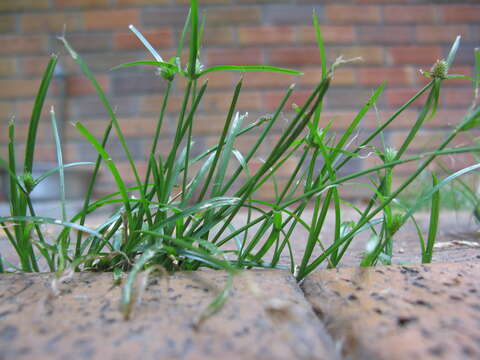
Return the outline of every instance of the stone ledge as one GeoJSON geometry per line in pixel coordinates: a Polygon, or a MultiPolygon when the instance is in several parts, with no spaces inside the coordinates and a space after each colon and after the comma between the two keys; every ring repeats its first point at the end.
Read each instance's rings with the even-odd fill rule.
{"type": "Polygon", "coordinates": [[[112,287],[112,275],[108,273],[79,273],[61,287],[61,296],[51,297],[52,274],[5,274],[0,276],[0,359],[142,359],[337,359],[334,347],[320,320],[316,317],[290,273],[273,270],[251,270],[235,278],[231,296],[220,311],[203,322],[197,331],[193,326],[193,319],[206,307],[226,281],[226,273],[218,271],[200,271],[193,273],[177,273],[169,277],[169,281],[152,275],[142,297],[142,303],[134,307],[131,320],[124,321],[119,310],[120,287],[112,287]]]}
{"type": "Polygon", "coordinates": [[[464,262],[462,263],[443,263],[428,265],[400,266],[390,266],[371,268],[341,268],[316,272],[306,279],[302,285],[305,295],[336,340],[343,342],[344,354],[354,359],[480,359],[480,262],[464,262]]]}

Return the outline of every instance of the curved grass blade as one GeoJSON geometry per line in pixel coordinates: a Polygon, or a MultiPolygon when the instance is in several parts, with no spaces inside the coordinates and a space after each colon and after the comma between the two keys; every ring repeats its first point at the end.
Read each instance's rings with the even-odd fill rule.
{"type": "Polygon", "coordinates": [[[126,186],[115,164],[108,153],[106,152],[104,148],[88,130],[82,123],[78,122],[73,125],[79,130],[79,131],[95,149],[103,159],[113,176],[122,197],[126,211],[130,214],[130,207],[129,198],[126,186]]]}
{"type": "Polygon", "coordinates": [[[229,206],[236,205],[240,199],[235,197],[215,197],[197,204],[174,215],[157,224],[153,224],[153,231],[157,231],[169,224],[175,223],[178,219],[187,217],[201,211],[206,211],[215,208],[225,206],[229,206]]]}
{"type": "Polygon", "coordinates": [[[315,9],[312,14],[313,22],[314,27],[316,36],[317,44],[319,49],[321,62],[322,76],[322,80],[326,79],[327,75],[326,53],[325,50],[324,41],[323,37],[321,33],[321,30],[316,12],[315,13],[315,9]]]}
{"type": "Polygon", "coordinates": [[[404,222],[418,210],[422,207],[425,202],[429,200],[432,196],[444,186],[448,184],[454,180],[458,177],[473,171],[480,169],[480,164],[475,164],[460,170],[450,175],[439,182],[435,185],[419,199],[416,202],[403,216],[402,223],[404,222]]]}
{"type": "Polygon", "coordinates": [[[121,68],[138,66],[143,65],[148,65],[153,66],[164,69],[169,70],[177,71],[177,67],[174,65],[166,62],[160,61],[135,61],[133,62],[126,63],[118,65],[117,65],[111,68],[110,70],[116,70],[121,68]]]}
{"type": "Polygon", "coordinates": [[[190,79],[195,79],[196,75],[197,65],[198,45],[198,4],[197,0],[190,0],[190,15],[191,13],[190,22],[191,27],[190,29],[189,54],[189,58],[188,71],[190,79]]]}
{"type": "Polygon", "coordinates": [[[24,172],[27,173],[32,173],[33,162],[38,126],[42,110],[49,86],[51,82],[58,59],[58,55],[52,55],[43,76],[35,101],[30,121],[25,151],[24,172]]]}
{"type": "Polygon", "coordinates": [[[458,35],[453,43],[446,60],[449,68],[450,68],[452,64],[458,50],[460,43],[461,37],[462,36],[458,35]]]}
{"type": "Polygon", "coordinates": [[[100,233],[84,226],[69,222],[47,217],[35,216],[7,216],[5,217],[0,217],[0,222],[24,222],[45,223],[72,228],[72,229],[88,233],[99,238],[103,237],[100,233]]]}
{"type": "Polygon", "coordinates": [[[248,66],[226,65],[219,65],[217,66],[213,66],[204,70],[198,74],[197,73],[197,77],[200,77],[204,75],[212,72],[221,71],[238,71],[242,72],[251,71],[262,71],[276,73],[280,73],[294,75],[303,75],[303,73],[295,70],[277,67],[272,66],[254,65],[248,66]]]}
{"type": "MultiPolygon", "coordinates": [[[[60,165],[56,167],[47,171],[46,172],[35,179],[35,184],[37,185],[47,178],[55,173],[60,171],[60,165]]],[[[95,163],[93,162],[75,162],[73,163],[64,164],[61,168],[66,169],[72,167],[80,166],[95,165],[95,163]]]]}
{"type": "MultiPolygon", "coordinates": [[[[425,251],[422,255],[422,263],[430,263],[432,259],[434,246],[438,230],[438,226],[440,209],[440,191],[437,190],[436,192],[432,194],[432,203],[431,208],[429,229],[428,234],[426,247],[425,251]]],[[[438,179],[435,173],[432,173],[432,183],[434,188],[438,183],[438,179]]]]}
{"type": "Polygon", "coordinates": [[[138,31],[134,25],[130,24],[129,28],[137,37],[147,49],[155,59],[159,62],[163,62],[163,60],[159,53],[157,52],[149,42],[143,35],[140,31],[138,31]]]}

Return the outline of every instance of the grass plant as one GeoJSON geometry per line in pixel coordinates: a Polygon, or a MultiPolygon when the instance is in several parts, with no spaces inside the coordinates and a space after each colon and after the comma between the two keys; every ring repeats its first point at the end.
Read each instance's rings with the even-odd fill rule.
{"type": "MultiPolygon", "coordinates": [[[[73,125],[99,154],[94,162],[64,164],[54,111],[50,112],[59,167],[36,179],[32,177],[37,130],[45,99],[58,58],[53,55],[45,71],[32,113],[22,171],[18,167],[14,152],[15,122],[9,124],[9,160],[0,160],[9,175],[11,215],[0,217],[0,224],[18,256],[18,264],[10,264],[0,257],[0,271],[40,272],[39,259],[43,260],[50,271],[62,273],[65,269],[122,272],[128,272],[123,289],[123,310],[126,317],[130,314],[136,276],[143,270],[195,270],[201,267],[226,270],[232,275],[245,268],[257,267],[288,268],[300,281],[324,263],[329,267],[337,267],[357,235],[366,231],[372,234],[361,263],[362,267],[392,262],[395,234],[424,203],[431,203],[431,224],[426,243],[421,236],[423,262],[431,261],[440,210],[438,190],[460,176],[477,169],[475,165],[440,180],[433,174],[433,187],[413,205],[398,210],[393,204],[400,194],[426,170],[428,165],[442,155],[479,151],[480,146],[448,147],[457,134],[468,132],[480,123],[480,108],[473,105],[436,150],[416,155],[404,156],[425,123],[433,120],[437,110],[442,83],[452,78],[466,78],[478,85],[479,65],[475,79],[448,73],[459,45],[459,37],[454,43],[447,59],[437,61],[430,71],[423,74],[431,80],[386,120],[382,122],[361,142],[355,140],[365,114],[374,109],[386,86],[385,82],[376,89],[342,134],[335,134],[322,116],[322,107],[337,66],[357,59],[339,58],[328,67],[319,21],[314,13],[313,22],[321,59],[322,78],[303,104],[294,107],[294,113],[261,166],[253,171],[251,162],[281,116],[295,87],[288,88],[273,114],[249,123],[248,115],[237,112],[237,102],[243,86],[242,79],[235,85],[218,143],[197,156],[192,156],[192,131],[198,108],[208,88],[208,74],[219,71],[268,71],[274,76],[302,73],[294,70],[268,66],[215,66],[205,68],[199,59],[203,25],[199,25],[197,0],[193,0],[180,38],[176,57],[164,60],[138,30],[130,27],[155,60],[138,61],[117,66],[115,71],[134,66],[150,66],[156,68],[160,81],[166,81],[145,174],[140,173],[128,147],[116,114],[105,93],[86,64],[64,36],[60,37],[70,55],[93,85],[111,120],[99,140],[79,121],[73,125]],[[44,218],[36,214],[30,195],[36,185],[55,172],[60,174],[61,219],[44,218]],[[81,211],[67,219],[63,172],[71,166],[94,166],[81,211]],[[423,95],[427,97],[405,140],[398,149],[372,145],[396,119],[423,95]],[[173,85],[178,76],[187,81],[171,147],[167,156],[161,156],[158,146],[173,85]],[[275,181],[277,171],[292,157],[299,160],[284,187],[278,187],[273,201],[260,201],[257,195],[267,181],[275,181]],[[342,188],[353,184],[369,175],[370,182],[360,184],[372,191],[373,196],[365,208],[360,209],[342,199],[342,188]],[[133,186],[126,183],[106,147],[113,135],[119,140],[135,179],[133,186]],[[381,161],[379,165],[344,175],[339,172],[366,149],[372,149],[381,161]],[[99,199],[93,199],[93,192],[101,167],[111,172],[117,190],[99,199]],[[301,262],[295,263],[292,235],[297,227],[306,228],[308,235],[301,262]],[[93,230],[85,226],[88,218],[112,203],[118,207],[108,219],[93,230]],[[397,187],[393,186],[396,166],[413,161],[419,162],[417,169],[397,187]],[[257,141],[248,153],[242,153],[234,146],[240,136],[258,132],[257,141]],[[320,236],[331,207],[335,218],[334,238],[328,245],[320,236]],[[57,225],[62,228],[56,239],[47,239],[40,225],[45,223],[57,225]],[[356,222],[343,218],[342,206],[352,206],[360,215],[356,222]],[[240,211],[247,212],[246,223],[239,225],[235,220],[240,211]],[[187,36],[189,40],[187,63],[182,63],[182,54],[187,36]],[[304,215],[309,204],[313,207],[313,218],[306,222],[304,215]],[[231,177],[226,174],[232,163],[237,164],[231,177]],[[287,265],[280,259],[284,253],[290,258],[287,265]]],[[[222,304],[229,290],[225,289],[207,310],[211,313],[222,304]]]]}

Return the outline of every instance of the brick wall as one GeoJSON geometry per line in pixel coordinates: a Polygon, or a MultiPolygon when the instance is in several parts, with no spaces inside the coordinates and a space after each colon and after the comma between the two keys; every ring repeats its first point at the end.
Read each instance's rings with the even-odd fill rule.
{"type": "MultiPolygon", "coordinates": [[[[248,111],[252,121],[265,112],[272,112],[289,83],[298,83],[292,102],[300,102],[320,77],[319,58],[311,23],[312,8],[319,15],[331,62],[341,54],[347,57],[362,56],[365,61],[338,69],[326,103],[324,122],[333,119],[333,129],[342,131],[381,80],[389,79],[387,89],[379,102],[380,114],[383,119],[413,94],[425,81],[418,73],[419,68],[428,69],[435,60],[446,55],[450,44],[458,33],[463,39],[453,72],[472,75],[473,50],[480,40],[480,5],[478,1],[367,0],[296,0],[204,0],[199,3],[208,15],[202,59],[206,65],[223,64],[269,64],[294,68],[306,72],[304,77],[256,73],[245,75],[244,91],[239,99],[239,110],[248,111]]],[[[112,67],[123,62],[150,58],[148,54],[127,27],[131,23],[139,28],[165,58],[171,57],[187,10],[187,0],[0,0],[0,155],[6,156],[6,123],[14,115],[17,123],[18,149],[22,149],[26,137],[27,123],[42,72],[52,51],[61,54],[60,64],[64,75],[55,78],[47,104],[56,106],[64,124],[63,137],[66,161],[93,160],[94,153],[69,122],[80,120],[99,137],[107,123],[106,113],[96,97],[93,89],[56,39],[66,23],[68,38],[96,74],[100,83],[107,91],[123,126],[134,156],[141,168],[159,109],[164,83],[148,69],[107,71],[112,67]]],[[[239,74],[219,73],[210,75],[209,90],[195,124],[196,136],[196,152],[214,143],[222,126],[234,83],[239,74]]],[[[415,149],[431,148],[460,117],[471,101],[471,86],[465,81],[455,80],[448,82],[441,96],[443,108],[439,115],[417,139],[415,149]]],[[[40,131],[37,161],[56,161],[46,111],[40,131]]],[[[176,83],[176,92],[168,109],[168,119],[160,145],[165,149],[173,131],[184,85],[181,81],[176,83]]],[[[405,113],[386,135],[387,141],[396,147],[405,135],[418,109],[414,107],[405,113]]],[[[127,178],[131,177],[117,141],[112,141],[109,147],[127,178]]],[[[109,175],[105,172],[96,191],[101,192],[113,191],[109,175]]],[[[255,139],[246,135],[238,144],[240,151],[246,151],[255,139]]],[[[372,112],[362,124],[365,133],[377,123],[372,112]]],[[[369,165],[374,159],[368,158],[351,163],[354,169],[369,165]]],[[[469,161],[468,157],[452,163],[452,167],[461,167],[469,161]]],[[[293,161],[282,169],[286,176],[294,165],[293,161]]],[[[412,166],[404,166],[403,171],[411,171],[412,166]]]]}

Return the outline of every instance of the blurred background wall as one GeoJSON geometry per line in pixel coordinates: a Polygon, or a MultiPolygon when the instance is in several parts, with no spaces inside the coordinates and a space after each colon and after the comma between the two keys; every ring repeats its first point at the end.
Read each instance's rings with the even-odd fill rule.
{"type": "MultiPolygon", "coordinates": [[[[382,80],[388,80],[388,86],[378,104],[380,117],[384,120],[426,82],[419,73],[419,69],[429,70],[435,60],[444,57],[457,34],[462,35],[462,43],[452,72],[471,75],[473,68],[473,50],[480,40],[480,5],[477,1],[367,0],[296,0],[204,0],[199,2],[207,17],[205,37],[201,58],[205,65],[226,64],[250,65],[263,64],[283,66],[304,71],[303,77],[262,73],[245,74],[244,90],[239,101],[239,111],[248,111],[250,121],[274,110],[287,87],[293,82],[297,84],[292,102],[300,104],[320,77],[319,57],[311,22],[313,8],[319,17],[331,61],[341,54],[347,57],[362,56],[363,62],[344,66],[336,72],[332,87],[326,101],[323,123],[333,120],[333,130],[342,131],[382,80]]],[[[173,56],[176,43],[188,9],[188,0],[0,0],[0,155],[5,158],[8,121],[14,116],[17,124],[17,147],[20,154],[26,138],[28,121],[41,76],[51,53],[61,54],[60,66],[46,103],[36,156],[38,162],[56,162],[48,113],[50,105],[55,106],[59,122],[63,124],[64,157],[67,162],[95,160],[95,153],[70,123],[79,120],[100,137],[109,120],[93,89],[56,38],[66,25],[67,37],[94,72],[115,107],[134,157],[142,170],[158,113],[165,83],[150,69],[124,69],[109,71],[112,66],[135,60],[150,59],[148,52],[128,29],[128,24],[135,24],[166,59],[173,56]]],[[[235,82],[240,74],[216,73],[209,77],[209,87],[199,114],[195,121],[195,151],[199,151],[214,143],[223,124],[235,82]]],[[[467,81],[453,80],[447,82],[441,96],[443,109],[416,140],[415,149],[431,149],[440,141],[448,128],[459,121],[472,100],[472,87],[467,81]]],[[[386,135],[387,143],[397,147],[415,118],[422,99],[396,121],[395,125],[386,135]]],[[[161,148],[166,149],[173,131],[184,83],[177,80],[176,91],[168,108],[168,119],[161,139],[161,148]]],[[[108,146],[126,179],[132,177],[118,142],[113,138],[108,146]]],[[[96,189],[97,195],[114,191],[111,178],[105,170],[96,189]]],[[[236,144],[240,151],[248,151],[256,136],[245,136],[236,144]]],[[[370,112],[363,123],[363,131],[367,132],[376,126],[375,112],[370,112]]],[[[358,169],[376,160],[372,156],[352,162],[352,168],[358,169]]],[[[447,163],[454,168],[461,168],[471,161],[468,156],[447,163]]],[[[286,176],[296,164],[293,159],[282,168],[286,176]]],[[[353,188],[344,190],[344,195],[356,196],[362,193],[353,188]]],[[[269,198],[274,190],[272,186],[261,192],[263,197],[269,198]]],[[[407,165],[400,170],[409,173],[414,165],[407,165]]],[[[268,143],[261,151],[268,151],[268,143]]]]}

